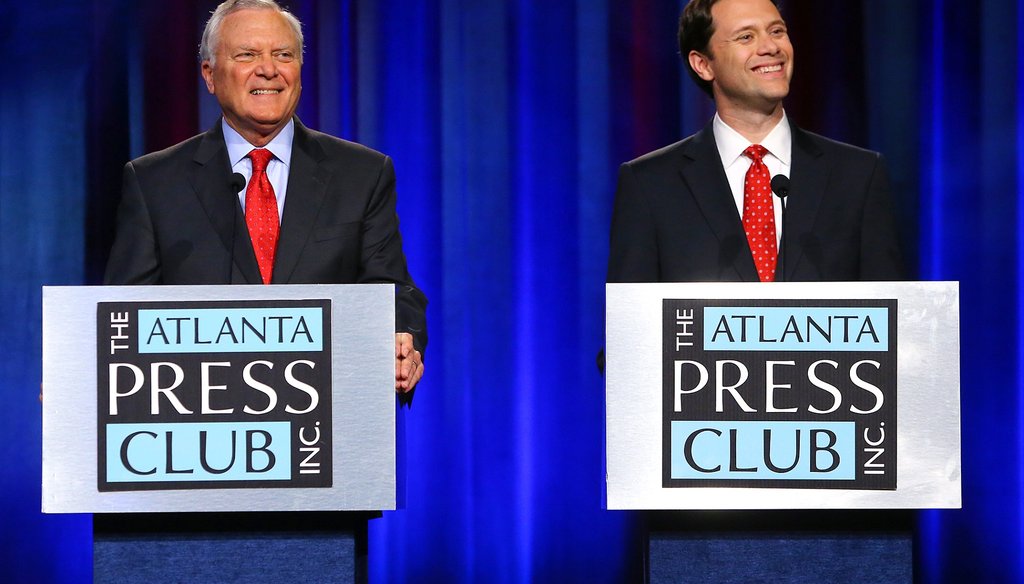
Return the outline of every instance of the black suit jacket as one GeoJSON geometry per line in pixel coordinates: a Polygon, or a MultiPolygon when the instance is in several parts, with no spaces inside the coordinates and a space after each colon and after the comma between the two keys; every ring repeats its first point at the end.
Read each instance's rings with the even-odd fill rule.
{"type": "MultiPolygon", "coordinates": [[[[425,296],[417,289],[407,270],[396,215],[395,177],[391,160],[379,152],[305,128],[296,120],[286,199],[272,278],[274,284],[396,283],[396,320],[398,332],[411,332],[420,351],[426,346],[425,296]]],[[[262,284],[262,280],[232,178],[232,173],[220,121],[211,130],[170,148],[133,160],[125,166],[116,235],[105,276],[106,285],[150,284],[262,284]]]]}
{"type": "MultiPolygon", "coordinates": [[[[700,132],[682,141],[621,165],[612,224],[608,282],[758,281],[755,266],[715,142],[711,123],[700,132]]],[[[824,138],[792,126],[791,190],[787,200],[784,257],[777,265],[777,280],[790,281],[900,280],[904,275],[884,162],[879,154],[824,138]]]]}

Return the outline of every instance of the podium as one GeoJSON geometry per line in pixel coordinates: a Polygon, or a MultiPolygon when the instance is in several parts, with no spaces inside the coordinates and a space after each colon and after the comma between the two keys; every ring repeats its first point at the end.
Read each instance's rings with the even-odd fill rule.
{"type": "Polygon", "coordinates": [[[366,517],[399,507],[403,494],[396,434],[401,435],[402,420],[394,394],[394,286],[368,285],[85,287],[43,287],[43,453],[42,508],[44,513],[94,513],[94,575],[96,582],[279,581],[365,581],[366,517]]]}
{"type": "Polygon", "coordinates": [[[912,581],[914,509],[961,507],[958,284],[949,282],[901,282],[893,283],[781,283],[607,284],[606,417],[606,508],[642,511],[648,534],[646,563],[649,582],[809,582],[912,581]]]}

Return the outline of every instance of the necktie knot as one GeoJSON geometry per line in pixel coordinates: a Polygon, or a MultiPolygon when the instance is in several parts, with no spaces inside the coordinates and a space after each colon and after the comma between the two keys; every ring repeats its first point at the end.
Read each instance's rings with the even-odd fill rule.
{"type": "Polygon", "coordinates": [[[261,172],[265,172],[270,160],[273,158],[272,152],[267,149],[261,148],[257,149],[253,149],[248,156],[252,160],[253,170],[254,173],[261,172]]]}
{"type": "Polygon", "coordinates": [[[762,161],[763,157],[769,152],[764,146],[757,144],[753,144],[744,150],[743,154],[756,163],[762,161]]]}

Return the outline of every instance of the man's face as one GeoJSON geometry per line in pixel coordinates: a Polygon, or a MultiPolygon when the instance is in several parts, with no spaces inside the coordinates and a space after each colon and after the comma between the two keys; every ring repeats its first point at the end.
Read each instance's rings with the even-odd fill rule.
{"type": "Polygon", "coordinates": [[[294,32],[282,15],[274,10],[241,10],[230,14],[222,21],[216,45],[213,49],[216,59],[213,67],[208,60],[202,63],[202,73],[209,91],[216,96],[228,124],[254,145],[264,146],[287,124],[295,112],[301,91],[301,53],[294,32]]]}
{"type": "Polygon", "coordinates": [[[793,71],[793,48],[790,42],[786,26],[776,6],[769,0],[720,0],[711,9],[714,29],[708,48],[711,58],[705,60],[706,69],[701,76],[711,81],[717,105],[765,112],[775,109],[788,94],[793,71]]]}

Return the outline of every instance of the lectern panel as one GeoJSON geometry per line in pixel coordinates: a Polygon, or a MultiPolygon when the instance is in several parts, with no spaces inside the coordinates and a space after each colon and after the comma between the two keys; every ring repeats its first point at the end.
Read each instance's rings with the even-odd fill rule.
{"type": "Polygon", "coordinates": [[[607,284],[606,375],[607,508],[613,509],[955,508],[960,506],[959,295],[956,282],[900,283],[781,283],[607,284]]]}
{"type": "Polygon", "coordinates": [[[396,501],[395,399],[394,390],[394,286],[374,285],[81,287],[45,287],[43,291],[43,512],[56,513],[341,510],[395,509],[396,501]]]}

